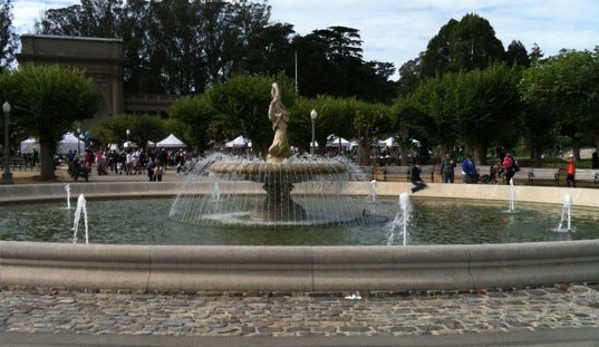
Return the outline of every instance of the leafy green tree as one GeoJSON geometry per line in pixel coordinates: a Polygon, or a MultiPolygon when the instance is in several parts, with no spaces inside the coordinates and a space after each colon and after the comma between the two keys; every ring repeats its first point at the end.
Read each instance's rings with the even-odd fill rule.
{"type": "Polygon", "coordinates": [[[281,76],[276,79],[270,77],[262,76],[236,75],[232,77],[224,83],[215,84],[206,94],[214,111],[216,134],[217,138],[223,138],[232,139],[240,135],[251,139],[254,152],[266,155],[273,138],[272,125],[268,118],[268,109],[271,99],[271,87],[273,82],[277,82],[281,88],[283,104],[289,109],[295,102],[295,95],[292,81],[281,76]]]}
{"type": "Polygon", "coordinates": [[[0,58],[0,72],[10,67],[13,63],[15,58],[14,54],[17,47],[17,37],[12,27],[12,21],[13,17],[12,12],[12,0],[0,0],[0,46],[2,50],[0,58]]]}
{"type": "Polygon", "coordinates": [[[165,121],[158,116],[145,114],[137,115],[126,114],[121,116],[106,118],[98,122],[94,127],[92,131],[98,139],[104,143],[116,143],[121,145],[128,140],[144,148],[150,141],[159,141],[168,135],[165,121]],[[131,133],[127,137],[127,129],[131,133]]]}
{"type": "Polygon", "coordinates": [[[596,139],[599,132],[599,62],[598,48],[594,52],[586,51],[563,51],[558,55],[526,71],[520,87],[524,99],[530,104],[547,115],[548,123],[553,124],[558,121],[561,134],[568,136],[573,140],[574,155],[579,159],[579,150],[581,141],[585,136],[596,139]]]}
{"type": "Polygon", "coordinates": [[[510,43],[506,52],[505,59],[508,64],[516,64],[526,68],[531,66],[531,60],[523,44],[519,41],[515,41],[515,40],[510,43]]]}
{"type": "Polygon", "coordinates": [[[74,5],[64,8],[52,9],[48,9],[35,24],[35,32],[42,34],[69,36],[95,37],[108,38],[115,38],[120,37],[123,4],[124,0],[81,0],[81,5],[74,5]]]}
{"type": "Polygon", "coordinates": [[[174,120],[185,126],[180,129],[178,133],[185,142],[197,148],[200,153],[205,151],[215,144],[216,140],[214,132],[215,112],[207,95],[203,94],[197,96],[181,98],[174,103],[169,110],[170,120],[174,120]]]}
{"type": "Polygon", "coordinates": [[[453,19],[443,26],[435,37],[429,41],[427,48],[422,57],[422,77],[433,77],[438,74],[463,70],[468,71],[475,69],[483,69],[489,66],[494,62],[499,62],[505,60],[505,51],[500,40],[496,38],[494,29],[487,20],[475,14],[466,14],[459,22],[453,19]]]}
{"type": "Polygon", "coordinates": [[[486,164],[486,154],[489,144],[508,133],[515,131],[519,120],[520,104],[520,96],[517,89],[517,85],[520,79],[520,70],[515,67],[509,67],[504,64],[496,64],[484,70],[476,70],[454,74],[448,74],[440,78],[430,79],[421,84],[414,95],[416,106],[430,119],[424,120],[423,129],[430,138],[435,138],[448,146],[447,138],[441,138],[438,129],[443,129],[454,133],[457,139],[465,142],[473,153],[477,163],[486,164]]]}
{"type": "Polygon", "coordinates": [[[11,113],[17,126],[28,129],[32,135],[38,138],[40,144],[41,180],[51,180],[55,179],[53,159],[58,142],[62,139],[63,134],[71,127],[72,123],[87,118],[91,118],[99,106],[100,96],[94,83],[91,79],[85,77],[83,73],[76,69],[64,69],[54,66],[44,66],[26,65],[17,70],[6,72],[0,78],[9,80],[9,84],[15,88],[10,91],[3,91],[12,106],[13,111],[11,113]]]}
{"type": "Polygon", "coordinates": [[[245,56],[240,57],[237,67],[238,73],[253,74],[277,75],[288,70],[290,76],[292,76],[294,71],[294,51],[291,45],[292,36],[294,33],[292,24],[275,23],[258,29],[249,38],[245,56]]]}

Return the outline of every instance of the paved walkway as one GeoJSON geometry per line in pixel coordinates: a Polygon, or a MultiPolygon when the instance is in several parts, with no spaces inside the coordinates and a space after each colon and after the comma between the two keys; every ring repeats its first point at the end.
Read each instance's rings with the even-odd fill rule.
{"type": "Polygon", "coordinates": [[[453,345],[492,346],[513,341],[509,345],[549,346],[561,340],[560,346],[599,346],[599,283],[506,291],[487,291],[472,293],[441,292],[361,293],[359,301],[347,299],[348,293],[191,293],[93,291],[70,291],[65,289],[3,288],[0,295],[0,346],[18,345],[45,346],[79,345],[83,335],[84,346],[109,345],[154,345],[185,346],[217,341],[219,345],[250,345],[265,338],[266,345],[382,345],[393,345],[399,341],[411,341],[423,346],[453,345]],[[548,334],[557,337],[547,340],[538,338],[548,334]]]}

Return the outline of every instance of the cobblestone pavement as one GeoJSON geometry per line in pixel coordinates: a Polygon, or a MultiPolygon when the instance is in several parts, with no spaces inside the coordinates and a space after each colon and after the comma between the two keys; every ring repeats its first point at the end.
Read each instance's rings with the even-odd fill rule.
{"type": "Polygon", "coordinates": [[[78,291],[62,289],[3,288],[0,292],[0,332],[25,332],[48,333],[188,336],[266,336],[279,337],[302,336],[376,336],[380,337],[502,332],[567,328],[599,328],[599,284],[564,285],[554,287],[512,290],[493,290],[473,292],[413,292],[391,293],[383,292],[361,293],[362,299],[350,300],[345,297],[350,293],[185,293],[106,291],[78,291]]]}

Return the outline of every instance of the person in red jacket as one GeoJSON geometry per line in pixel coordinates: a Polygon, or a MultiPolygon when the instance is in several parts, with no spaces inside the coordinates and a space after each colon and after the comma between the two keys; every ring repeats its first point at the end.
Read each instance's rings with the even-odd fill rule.
{"type": "Polygon", "coordinates": [[[502,169],[505,176],[505,183],[509,185],[515,173],[515,171],[514,167],[515,161],[511,153],[507,153],[504,158],[502,164],[502,169]]]}
{"type": "Polygon", "coordinates": [[[576,164],[574,156],[570,153],[568,160],[567,174],[566,179],[566,183],[568,187],[575,187],[576,164]]]}

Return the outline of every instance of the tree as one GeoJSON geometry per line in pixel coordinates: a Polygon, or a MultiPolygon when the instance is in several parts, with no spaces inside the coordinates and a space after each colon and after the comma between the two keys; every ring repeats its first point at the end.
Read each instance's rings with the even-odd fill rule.
{"type": "Polygon", "coordinates": [[[517,89],[517,84],[520,78],[520,70],[515,67],[509,67],[504,64],[496,64],[484,70],[476,70],[454,74],[447,74],[439,78],[429,79],[420,85],[414,95],[415,106],[427,117],[420,122],[422,128],[429,137],[447,145],[447,138],[442,138],[438,131],[447,131],[455,134],[457,140],[465,141],[473,153],[476,161],[481,164],[486,164],[486,151],[490,143],[515,130],[519,120],[520,104],[520,96],[517,89]]]}
{"type": "Polygon", "coordinates": [[[44,66],[26,65],[17,70],[9,71],[1,75],[1,79],[8,79],[14,90],[4,91],[5,95],[9,92],[15,123],[16,125],[29,130],[31,134],[38,137],[40,145],[41,180],[55,180],[53,156],[56,152],[57,143],[61,140],[63,135],[71,126],[73,122],[92,117],[99,106],[100,96],[94,83],[91,79],[85,77],[83,73],[76,69],[64,69],[54,66],[44,66]]]}
{"type": "Polygon", "coordinates": [[[430,40],[422,57],[422,77],[432,77],[449,72],[456,72],[461,70],[468,71],[475,69],[483,69],[495,62],[503,61],[505,57],[505,51],[500,40],[496,38],[494,29],[486,19],[474,14],[467,14],[458,22],[454,18],[441,28],[438,34],[430,40]]]}
{"type": "Polygon", "coordinates": [[[14,54],[17,46],[17,37],[12,27],[12,0],[0,0],[0,46],[2,50],[0,58],[0,72],[10,67],[13,63],[15,58],[14,54]]]}
{"type": "Polygon", "coordinates": [[[144,148],[149,141],[159,141],[170,133],[166,128],[166,121],[157,116],[145,114],[141,115],[133,115],[127,114],[116,117],[107,118],[102,120],[95,125],[93,132],[98,139],[104,143],[115,143],[122,144],[128,140],[144,148]],[[127,135],[127,130],[130,130],[130,135],[127,135]]]}
{"type": "Polygon", "coordinates": [[[51,9],[47,10],[35,24],[35,31],[39,34],[70,36],[111,38],[121,37],[122,29],[121,25],[123,4],[123,0],[81,0],[81,5],[73,5],[65,8],[51,9]]]}
{"type": "MultiPolygon", "coordinates": [[[[395,71],[394,64],[374,61],[364,62],[362,58],[361,38],[357,29],[340,26],[334,26],[326,29],[315,30],[311,33],[303,37],[297,36],[293,39],[292,46],[297,53],[298,77],[300,95],[313,98],[319,95],[330,95],[336,97],[354,97],[361,100],[373,102],[390,102],[397,94],[397,86],[389,80],[395,71]]],[[[288,75],[292,76],[291,71],[287,71],[288,75]]]]}
{"type": "Polygon", "coordinates": [[[169,110],[170,119],[174,120],[185,126],[181,133],[181,138],[190,145],[197,147],[198,151],[201,153],[209,149],[214,144],[216,139],[214,133],[215,112],[207,95],[204,94],[191,97],[184,97],[179,99],[173,103],[169,110]]]}
{"type": "Polygon", "coordinates": [[[538,110],[542,111],[547,114],[547,123],[553,124],[553,121],[558,121],[561,134],[572,137],[575,156],[579,159],[579,149],[582,138],[586,136],[596,139],[599,132],[599,48],[593,52],[587,51],[564,50],[558,55],[526,71],[520,87],[524,99],[538,110]]]}
{"type": "Polygon", "coordinates": [[[506,52],[505,59],[508,64],[516,64],[521,66],[527,68],[531,66],[531,60],[523,44],[519,41],[514,40],[510,44],[506,52]]]}
{"type": "Polygon", "coordinates": [[[295,95],[292,81],[281,76],[276,79],[270,77],[262,76],[237,75],[232,77],[224,83],[217,84],[207,91],[206,95],[209,99],[214,116],[217,138],[225,138],[232,139],[240,135],[252,140],[252,147],[255,152],[261,152],[265,156],[273,138],[272,125],[268,118],[268,109],[271,99],[271,87],[273,82],[277,82],[281,88],[283,104],[290,109],[295,102],[295,95]]]}

